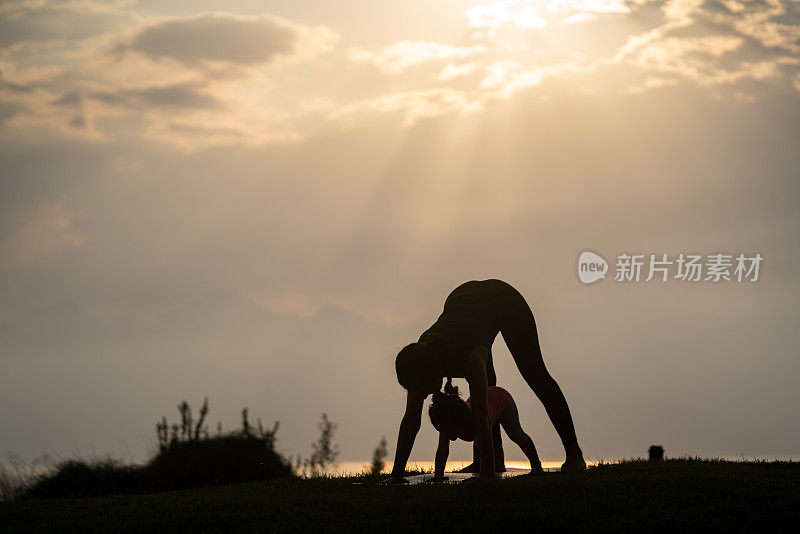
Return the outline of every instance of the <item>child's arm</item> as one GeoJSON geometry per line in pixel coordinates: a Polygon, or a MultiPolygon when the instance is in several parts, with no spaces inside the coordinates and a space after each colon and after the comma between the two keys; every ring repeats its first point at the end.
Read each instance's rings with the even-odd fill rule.
{"type": "Polygon", "coordinates": [[[439,440],[435,457],[435,469],[434,474],[436,479],[443,479],[447,459],[449,454],[449,446],[450,440],[444,435],[446,434],[439,432],[439,440]]]}

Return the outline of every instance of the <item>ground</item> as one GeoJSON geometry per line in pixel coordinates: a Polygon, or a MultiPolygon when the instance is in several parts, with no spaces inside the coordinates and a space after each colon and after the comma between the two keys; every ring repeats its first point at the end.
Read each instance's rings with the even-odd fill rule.
{"type": "Polygon", "coordinates": [[[443,485],[391,486],[352,483],[368,479],[339,478],[306,480],[279,480],[165,493],[97,498],[23,501],[0,504],[0,531],[36,532],[203,531],[340,531],[345,530],[446,532],[456,529],[468,532],[491,529],[497,532],[528,530],[591,532],[649,531],[767,531],[797,527],[800,517],[800,462],[732,462],[697,460],[671,460],[657,463],[636,461],[600,466],[578,474],[548,473],[535,478],[520,477],[496,482],[443,485]]]}

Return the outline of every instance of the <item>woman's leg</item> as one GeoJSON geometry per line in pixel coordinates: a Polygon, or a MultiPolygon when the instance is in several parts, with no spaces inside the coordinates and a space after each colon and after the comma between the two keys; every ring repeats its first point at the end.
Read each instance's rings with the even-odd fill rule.
{"type": "Polygon", "coordinates": [[[535,320],[532,311],[520,293],[511,286],[506,284],[503,307],[500,311],[500,331],[522,376],[543,404],[549,417],[561,440],[566,452],[568,467],[585,467],[581,451],[577,440],[573,422],[567,402],[559,386],[546,369],[540,348],[535,320]]]}
{"type": "MultiPolygon", "coordinates": [[[[504,453],[502,445],[502,439],[499,422],[496,422],[492,429],[493,445],[495,460],[495,472],[505,472],[504,457],[504,453]]],[[[488,349],[488,357],[486,366],[488,386],[497,386],[497,381],[496,373],[493,364],[491,346],[488,349]]],[[[478,465],[479,455],[479,450],[477,446],[477,439],[473,449],[474,455],[474,463],[478,465]]]]}
{"type": "MultiPolygon", "coordinates": [[[[505,472],[504,458],[504,454],[502,446],[502,438],[500,430],[500,423],[496,422],[492,429],[493,444],[495,459],[495,471],[500,472],[505,472]]],[[[473,444],[473,463],[459,470],[459,472],[479,472],[480,456],[477,440],[473,444]]],[[[493,366],[491,347],[489,347],[489,357],[486,364],[486,369],[488,386],[497,386],[497,381],[496,373],[493,366]]]]}
{"type": "Polygon", "coordinates": [[[510,408],[503,413],[498,421],[502,426],[509,438],[520,447],[530,462],[532,472],[541,472],[542,468],[541,463],[534,445],[532,439],[525,433],[520,424],[517,406],[512,398],[510,401],[510,408]]]}

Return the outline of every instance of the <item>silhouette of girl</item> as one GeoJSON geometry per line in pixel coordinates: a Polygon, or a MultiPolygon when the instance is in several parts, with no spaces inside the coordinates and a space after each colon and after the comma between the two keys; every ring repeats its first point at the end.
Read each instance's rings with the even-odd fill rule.
{"type": "MultiPolygon", "coordinates": [[[[432,425],[439,431],[439,439],[435,457],[434,481],[444,480],[444,472],[449,452],[449,442],[461,439],[465,441],[474,441],[475,437],[471,406],[471,399],[463,400],[449,378],[443,392],[433,393],[433,401],[428,410],[432,425]]],[[[512,442],[518,445],[529,460],[532,474],[544,472],[532,439],[521,427],[518,411],[515,401],[508,391],[498,386],[489,386],[487,390],[489,425],[500,424],[512,442]]]]}
{"type": "Polygon", "coordinates": [[[407,391],[406,409],[400,425],[391,482],[402,482],[406,464],[421,424],[421,417],[425,397],[440,390],[444,377],[464,377],[469,385],[476,442],[474,462],[463,471],[480,472],[481,477],[494,477],[495,467],[504,470],[499,424],[489,426],[487,387],[496,385],[496,377],[492,361],[491,347],[497,334],[501,333],[522,376],[543,404],[549,417],[560,437],[567,455],[561,470],[585,470],[585,462],[577,440],[571,415],[562,391],[548,372],[542,358],[534,316],[523,296],[509,284],[500,280],[467,281],[453,290],[445,301],[443,312],[432,326],[423,333],[417,342],[409,344],[398,353],[395,364],[398,381],[407,391]]]}

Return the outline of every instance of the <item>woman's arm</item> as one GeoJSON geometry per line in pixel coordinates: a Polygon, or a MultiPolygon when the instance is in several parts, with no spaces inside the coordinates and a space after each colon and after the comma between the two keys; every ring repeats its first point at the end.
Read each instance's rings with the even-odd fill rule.
{"type": "Polygon", "coordinates": [[[470,352],[467,361],[466,377],[469,384],[473,422],[475,430],[475,436],[479,446],[480,454],[480,478],[494,478],[495,474],[493,442],[489,424],[487,391],[488,385],[486,371],[486,361],[488,357],[488,350],[482,346],[478,346],[470,352]]]}
{"type": "Polygon", "coordinates": [[[434,474],[436,479],[443,479],[446,464],[449,454],[449,447],[450,441],[441,431],[439,434],[439,440],[435,457],[435,467],[434,474]]]}
{"type": "Polygon", "coordinates": [[[425,393],[413,391],[408,391],[407,398],[406,410],[401,422],[399,430],[393,467],[391,477],[394,479],[402,479],[405,472],[405,468],[412,449],[417,434],[421,425],[421,418],[424,401],[427,395],[425,393]]]}

